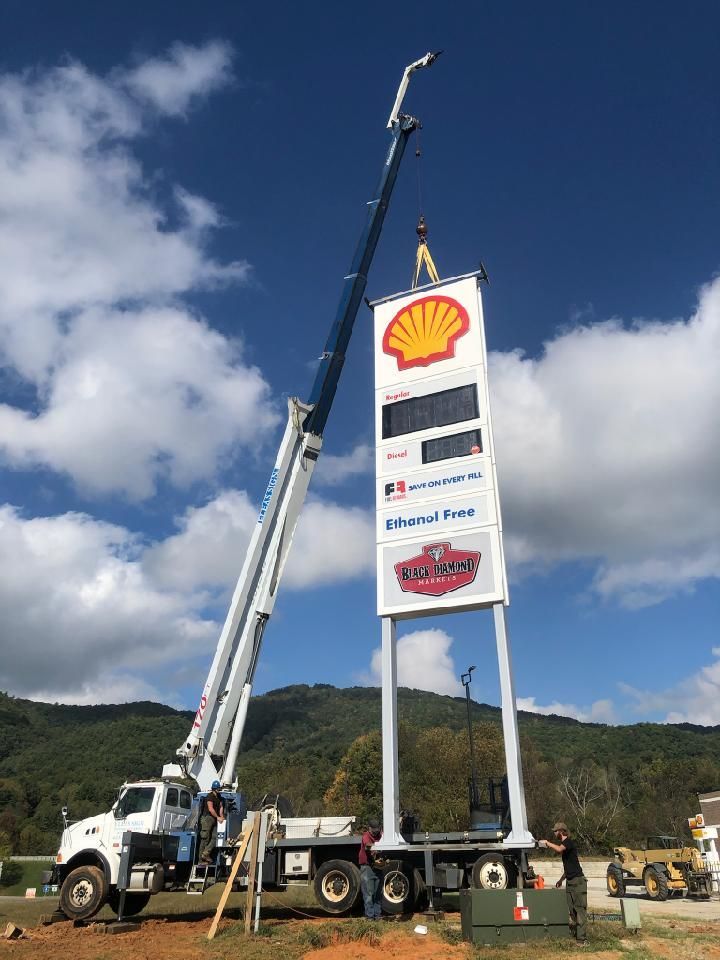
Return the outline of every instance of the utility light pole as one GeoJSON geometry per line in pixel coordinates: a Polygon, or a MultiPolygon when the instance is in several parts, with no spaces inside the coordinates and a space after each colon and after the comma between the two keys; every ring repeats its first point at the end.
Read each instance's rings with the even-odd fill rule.
{"type": "Polygon", "coordinates": [[[472,729],[470,692],[470,684],[472,681],[471,673],[477,668],[473,665],[468,668],[467,672],[461,675],[461,682],[464,687],[466,696],[467,716],[471,769],[471,790],[470,801],[471,813],[479,804],[479,794],[477,784],[474,751],[474,745],[472,729]]]}

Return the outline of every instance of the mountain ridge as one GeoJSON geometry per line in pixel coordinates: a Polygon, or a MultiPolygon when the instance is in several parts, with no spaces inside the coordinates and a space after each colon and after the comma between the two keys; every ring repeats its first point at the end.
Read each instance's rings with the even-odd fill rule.
{"type": "MultiPolygon", "coordinates": [[[[156,778],[187,735],[194,713],[145,700],[127,704],[73,705],[40,703],[0,693],[0,723],[5,734],[0,740],[0,834],[10,838],[16,853],[48,852],[59,834],[59,809],[69,805],[74,819],[107,809],[124,779],[156,778]]],[[[237,770],[239,780],[250,800],[267,792],[293,792],[297,812],[320,813],[324,796],[351,744],[359,737],[381,728],[381,693],[380,688],[295,684],[252,697],[237,770]]],[[[641,793],[647,776],[642,770],[655,771],[662,785],[671,773],[677,781],[676,792],[687,788],[688,793],[717,789],[720,778],[720,726],[642,723],[615,726],[519,711],[518,722],[527,753],[551,772],[589,764],[622,772],[623,778],[641,793]]],[[[418,729],[440,727],[456,732],[467,728],[466,699],[401,687],[398,691],[399,723],[418,729]]],[[[501,708],[471,701],[474,722],[501,726],[501,708]]]]}

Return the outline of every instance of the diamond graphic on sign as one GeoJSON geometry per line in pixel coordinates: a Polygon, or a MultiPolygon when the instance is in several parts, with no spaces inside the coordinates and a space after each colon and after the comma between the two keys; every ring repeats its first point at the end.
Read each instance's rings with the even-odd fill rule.
{"type": "Polygon", "coordinates": [[[456,341],[469,330],[469,317],[466,309],[455,299],[441,295],[417,299],[400,310],[389,323],[385,331],[382,344],[384,353],[396,357],[399,371],[414,367],[426,367],[438,361],[454,357],[456,341]]]}
{"type": "Polygon", "coordinates": [[[394,568],[401,591],[431,596],[440,596],[459,589],[472,583],[475,579],[482,553],[476,551],[454,550],[450,542],[425,544],[421,554],[395,564],[394,568]]]}

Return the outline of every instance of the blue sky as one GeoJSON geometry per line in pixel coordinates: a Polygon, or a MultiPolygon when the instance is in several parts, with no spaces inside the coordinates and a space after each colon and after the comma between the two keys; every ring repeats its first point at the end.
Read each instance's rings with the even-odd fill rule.
{"type": "MultiPolygon", "coordinates": [[[[446,51],[434,67],[414,79],[405,105],[422,118],[422,188],[433,256],[445,277],[486,265],[492,281],[484,296],[499,476],[511,589],[510,621],[519,701],[526,708],[612,722],[660,719],[720,724],[718,370],[720,355],[720,120],[717,5],[524,3],[341,5],[169,5],[152,0],[109,12],[95,4],[5,3],[0,19],[6,41],[0,71],[0,427],[1,687],[16,695],[79,703],[148,698],[194,707],[275,454],[288,394],[306,398],[387,144],[385,123],[403,67],[429,49],[446,51]]],[[[374,615],[371,322],[361,310],[310,497],[257,673],[258,692],[295,682],[377,683],[379,623],[374,615]]],[[[492,616],[479,613],[415,622],[400,629],[400,680],[441,692],[461,692],[458,675],[474,662],[473,696],[498,703],[492,616]]],[[[418,209],[416,161],[410,144],[367,288],[371,299],[407,288],[412,270],[418,209]]]]}

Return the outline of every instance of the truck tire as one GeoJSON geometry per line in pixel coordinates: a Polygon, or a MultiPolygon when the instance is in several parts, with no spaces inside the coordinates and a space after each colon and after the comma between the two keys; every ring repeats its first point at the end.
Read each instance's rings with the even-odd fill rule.
{"type": "Polygon", "coordinates": [[[649,865],[644,872],[643,879],[648,897],[653,900],[663,901],[667,900],[669,895],[667,877],[663,871],[649,865]]]}
{"type": "Polygon", "coordinates": [[[415,884],[415,910],[421,910],[426,908],[428,904],[428,897],[427,888],[422,873],[418,868],[414,868],[413,872],[413,876],[415,884]]]}
{"type": "Polygon", "coordinates": [[[383,913],[390,915],[398,915],[412,912],[415,904],[417,893],[415,877],[415,872],[411,865],[398,861],[393,861],[382,869],[381,906],[383,913]]]}
{"type": "Polygon", "coordinates": [[[81,866],[71,871],[65,879],[60,890],[59,907],[68,918],[75,920],[85,920],[95,915],[106,902],[108,894],[108,887],[104,872],[96,866],[81,866]]]}
{"type": "Polygon", "coordinates": [[[625,894],[625,883],[621,868],[616,864],[610,864],[607,869],[606,880],[608,894],[612,897],[623,897],[625,894]]]}
{"type": "Polygon", "coordinates": [[[500,853],[487,853],[482,856],[473,864],[471,880],[473,888],[482,889],[504,890],[512,886],[515,881],[515,871],[500,853]]]}
{"type": "MultiPolygon", "coordinates": [[[[123,912],[123,917],[136,916],[146,907],[150,900],[151,896],[150,892],[127,892],[123,912]]],[[[120,904],[120,893],[117,888],[113,888],[109,896],[108,901],[111,908],[118,915],[120,904]]]]}
{"type": "Polygon", "coordinates": [[[325,862],[318,868],[313,881],[315,895],[320,905],[329,914],[341,914],[350,911],[355,904],[360,893],[360,870],[354,863],[342,860],[331,860],[325,862]]]}

